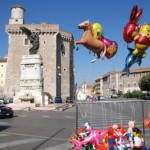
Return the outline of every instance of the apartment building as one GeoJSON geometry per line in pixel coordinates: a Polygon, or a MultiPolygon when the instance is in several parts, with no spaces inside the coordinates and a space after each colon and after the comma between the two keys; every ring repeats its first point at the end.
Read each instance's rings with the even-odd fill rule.
{"type": "Polygon", "coordinates": [[[5,58],[0,58],[0,88],[2,88],[3,90],[5,83],[5,77],[6,73],[7,61],[7,57],[3,57],[5,58]]]}
{"type": "Polygon", "coordinates": [[[123,91],[121,92],[125,93],[129,91],[131,92],[135,90],[140,90],[139,85],[139,80],[142,76],[148,74],[146,73],[150,73],[150,67],[146,67],[144,68],[138,68],[130,69],[130,74],[128,77],[125,72],[119,71],[113,71],[109,72],[106,74],[101,76],[95,80],[96,87],[95,88],[96,92],[95,90],[97,96],[106,96],[111,97],[109,96],[111,95],[113,90],[117,91],[115,92],[123,91]]]}

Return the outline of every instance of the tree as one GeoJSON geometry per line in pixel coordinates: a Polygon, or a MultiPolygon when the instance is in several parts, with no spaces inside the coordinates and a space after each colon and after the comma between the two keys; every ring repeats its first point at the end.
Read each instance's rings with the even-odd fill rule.
{"type": "Polygon", "coordinates": [[[141,79],[139,81],[139,86],[142,91],[150,91],[150,73],[148,74],[147,74],[141,77],[141,79]]]}
{"type": "Polygon", "coordinates": [[[52,99],[51,100],[53,99],[52,95],[48,92],[44,92],[44,96],[45,94],[48,98],[48,100],[52,99]]]}

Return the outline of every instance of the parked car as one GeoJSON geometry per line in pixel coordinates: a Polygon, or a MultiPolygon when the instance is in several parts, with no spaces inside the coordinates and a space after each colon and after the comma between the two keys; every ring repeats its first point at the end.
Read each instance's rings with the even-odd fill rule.
{"type": "Polygon", "coordinates": [[[62,103],[62,98],[60,96],[56,96],[58,97],[55,97],[54,102],[57,103],[62,103]]]}
{"type": "Polygon", "coordinates": [[[11,118],[13,117],[14,113],[13,109],[4,105],[1,105],[0,108],[0,117],[2,118],[6,117],[11,118]]]}
{"type": "Polygon", "coordinates": [[[13,98],[10,98],[8,102],[11,103],[13,103],[13,98]]]}
{"type": "Polygon", "coordinates": [[[150,95],[148,94],[144,94],[140,96],[136,98],[138,99],[149,100],[150,100],[150,95]]]}
{"type": "Polygon", "coordinates": [[[98,101],[107,99],[103,96],[98,96],[97,99],[98,97],[98,101]]]}
{"type": "Polygon", "coordinates": [[[0,104],[4,104],[4,100],[2,99],[0,99],[0,104]]]}
{"type": "Polygon", "coordinates": [[[117,94],[113,94],[112,93],[111,98],[118,98],[118,95],[117,94]]]}
{"type": "Polygon", "coordinates": [[[73,101],[70,97],[66,97],[66,103],[73,103],[73,101]]]}
{"type": "Polygon", "coordinates": [[[100,96],[100,100],[105,100],[106,98],[104,96],[100,96]]]}

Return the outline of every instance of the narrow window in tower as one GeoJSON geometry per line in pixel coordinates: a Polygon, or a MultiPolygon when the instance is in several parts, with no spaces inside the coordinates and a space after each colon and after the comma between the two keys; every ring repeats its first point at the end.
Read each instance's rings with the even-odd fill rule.
{"type": "Polygon", "coordinates": [[[63,44],[62,45],[61,43],[60,48],[62,55],[63,57],[65,54],[65,48],[63,44]]]}
{"type": "Polygon", "coordinates": [[[29,42],[28,38],[25,38],[24,41],[24,45],[29,45],[29,42]]]}

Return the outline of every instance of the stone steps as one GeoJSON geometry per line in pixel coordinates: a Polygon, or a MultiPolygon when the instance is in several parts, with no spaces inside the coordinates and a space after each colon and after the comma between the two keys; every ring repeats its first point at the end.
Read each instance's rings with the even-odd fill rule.
{"type": "Polygon", "coordinates": [[[7,106],[12,108],[13,110],[18,111],[63,111],[74,106],[74,104],[65,103],[57,104],[59,103],[54,103],[47,106],[44,106],[36,107],[34,103],[33,104],[31,103],[9,103],[11,104],[6,104],[7,106]]]}

